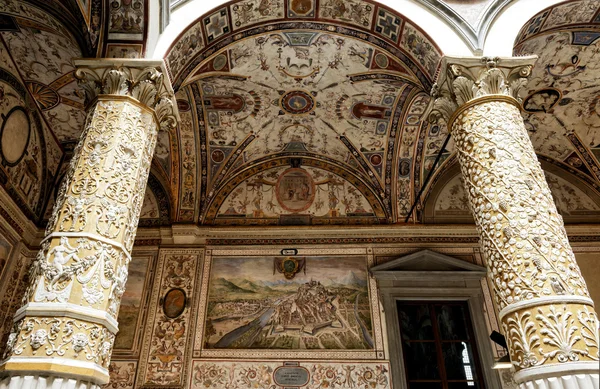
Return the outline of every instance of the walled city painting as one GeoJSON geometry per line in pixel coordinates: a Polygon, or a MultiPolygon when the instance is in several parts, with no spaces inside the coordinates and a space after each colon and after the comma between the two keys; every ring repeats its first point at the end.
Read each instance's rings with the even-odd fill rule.
{"type": "Polygon", "coordinates": [[[298,257],[306,266],[291,279],[287,279],[274,268],[276,257],[214,257],[212,262],[204,342],[205,348],[244,349],[339,349],[352,350],[373,348],[371,315],[368,290],[366,258],[361,256],[340,257],[298,257]]]}

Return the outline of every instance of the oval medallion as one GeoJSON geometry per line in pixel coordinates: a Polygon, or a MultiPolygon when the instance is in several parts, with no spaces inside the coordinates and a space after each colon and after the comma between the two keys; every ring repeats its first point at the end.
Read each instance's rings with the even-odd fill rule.
{"type": "Polygon", "coordinates": [[[284,111],[291,114],[305,114],[310,112],[314,109],[315,103],[313,97],[309,93],[302,91],[291,91],[284,94],[281,98],[281,106],[284,111]]]}
{"type": "Polygon", "coordinates": [[[14,166],[20,161],[24,154],[29,143],[30,131],[30,123],[29,118],[24,108],[20,107],[14,107],[7,114],[0,130],[0,150],[5,161],[10,166],[14,166]]]}
{"type": "Polygon", "coordinates": [[[182,314],[185,308],[187,300],[185,292],[181,289],[170,289],[166,294],[163,301],[163,310],[166,316],[170,318],[176,318],[182,314]]]}

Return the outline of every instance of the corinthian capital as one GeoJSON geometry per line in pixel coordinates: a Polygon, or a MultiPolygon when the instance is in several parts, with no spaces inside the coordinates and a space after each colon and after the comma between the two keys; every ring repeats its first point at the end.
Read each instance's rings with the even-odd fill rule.
{"type": "Polygon", "coordinates": [[[469,102],[480,97],[497,95],[513,97],[519,103],[523,100],[520,95],[527,82],[527,77],[531,74],[531,70],[538,56],[496,58],[484,57],[446,57],[442,59],[441,69],[437,81],[432,88],[431,95],[435,99],[430,116],[431,121],[442,120],[448,122],[453,113],[469,102]]]}
{"type": "Polygon", "coordinates": [[[90,103],[100,95],[115,96],[129,96],[155,111],[161,128],[166,129],[175,127],[179,117],[173,90],[162,60],[116,59],[77,59],[73,62],[77,69],[75,73],[79,85],[84,90],[86,103],[90,103]]]}

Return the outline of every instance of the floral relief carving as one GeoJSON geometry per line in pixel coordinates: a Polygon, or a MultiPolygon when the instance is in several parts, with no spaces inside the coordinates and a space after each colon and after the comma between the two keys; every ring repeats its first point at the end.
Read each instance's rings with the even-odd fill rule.
{"type": "MultiPolygon", "coordinates": [[[[203,361],[193,361],[191,388],[198,388],[215,387],[231,389],[254,388],[272,389],[279,387],[273,377],[275,370],[281,366],[281,362],[261,361],[237,362],[221,362],[217,364],[203,361]]],[[[327,388],[362,388],[385,389],[390,388],[389,367],[387,363],[355,363],[325,362],[321,363],[305,362],[300,364],[301,368],[307,369],[308,382],[304,388],[310,389],[327,388]]]]}
{"type": "Polygon", "coordinates": [[[522,101],[522,93],[527,82],[527,78],[531,73],[532,66],[535,61],[535,57],[520,58],[517,66],[512,59],[482,57],[465,59],[450,63],[447,57],[443,59],[447,64],[445,73],[438,79],[438,83],[434,84],[431,93],[435,100],[430,116],[432,122],[443,118],[446,123],[455,111],[461,106],[479,97],[491,95],[502,95],[512,97],[518,101],[522,101]]]}
{"type": "Polygon", "coordinates": [[[110,360],[110,353],[114,339],[114,335],[100,325],[93,323],[67,318],[29,318],[16,322],[14,330],[11,334],[5,356],[12,354],[20,356],[34,356],[40,353],[46,356],[70,357],[75,359],[95,362],[104,367],[108,367],[110,360]]]}
{"type": "Polygon", "coordinates": [[[96,67],[88,66],[82,60],[74,74],[84,91],[88,103],[94,101],[100,94],[126,96],[131,96],[150,108],[155,109],[160,125],[167,130],[176,126],[176,114],[172,101],[173,95],[165,86],[164,75],[161,70],[154,67],[148,67],[141,69],[107,64],[108,65],[96,67]]]}
{"type": "Polygon", "coordinates": [[[539,364],[536,354],[534,350],[540,346],[540,338],[536,332],[535,325],[530,319],[531,313],[526,311],[522,314],[516,313],[514,317],[508,318],[504,324],[504,331],[508,338],[508,340],[511,344],[514,357],[510,359],[519,367],[524,368],[535,366],[539,364]]]}
{"type": "Polygon", "coordinates": [[[429,119],[449,122],[461,168],[463,181],[479,234],[503,328],[508,342],[512,361],[518,371],[542,365],[598,361],[597,320],[589,294],[569,243],[562,219],[558,212],[547,182],[532,145],[519,110],[520,94],[535,58],[518,58],[502,58],[460,59],[445,58],[445,68],[432,92],[437,97],[429,119]]]}
{"type": "Polygon", "coordinates": [[[540,352],[545,358],[550,359],[556,358],[559,362],[576,361],[580,360],[579,355],[588,355],[590,351],[576,348],[576,343],[581,340],[581,336],[577,335],[579,328],[575,323],[575,319],[573,317],[573,313],[567,310],[567,306],[563,306],[562,309],[558,309],[554,306],[550,306],[550,312],[546,314],[540,307],[536,319],[541,322],[543,327],[540,331],[541,335],[544,335],[543,343],[550,346],[551,351],[545,352],[540,347],[540,352]]]}
{"type": "MultiPolygon", "coordinates": [[[[77,146],[57,198],[41,248],[29,272],[31,282],[24,298],[25,316],[13,326],[4,357],[17,356],[37,357],[50,356],[87,361],[108,368],[115,335],[111,321],[116,319],[127,279],[127,271],[142,204],[139,193],[144,194],[156,141],[158,124],[155,113],[130,100],[113,100],[103,95],[90,109],[81,140],[77,146]],[[28,302],[40,303],[46,309],[51,309],[53,303],[66,303],[95,310],[95,315],[86,320],[87,311],[79,312],[76,320],[70,313],[59,314],[55,317],[37,317],[28,302]],[[105,311],[110,320],[99,320],[97,316],[104,316],[105,311]]],[[[107,71],[103,76],[94,78],[95,70],[80,69],[78,74],[88,93],[127,94],[151,108],[161,108],[160,120],[167,126],[175,123],[174,111],[168,109],[170,98],[160,72],[154,68],[142,70],[120,68],[107,71]]],[[[97,372],[90,372],[93,381],[97,381],[97,372]]]]}

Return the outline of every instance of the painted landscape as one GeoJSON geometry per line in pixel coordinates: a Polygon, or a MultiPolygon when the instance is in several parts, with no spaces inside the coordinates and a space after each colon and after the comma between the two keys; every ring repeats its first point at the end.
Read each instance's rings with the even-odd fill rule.
{"type": "Polygon", "coordinates": [[[148,265],[148,257],[137,257],[133,256],[129,265],[128,274],[124,295],[123,293],[118,315],[119,331],[115,339],[114,349],[132,349],[138,325],[140,309],[140,304],[142,300],[148,265]]]}
{"type": "Polygon", "coordinates": [[[306,275],[302,270],[291,280],[286,280],[281,273],[273,273],[274,257],[240,258],[213,258],[210,283],[205,336],[205,348],[254,349],[373,349],[371,314],[367,285],[366,257],[306,257],[306,275]]]}

